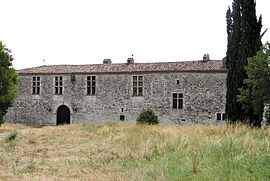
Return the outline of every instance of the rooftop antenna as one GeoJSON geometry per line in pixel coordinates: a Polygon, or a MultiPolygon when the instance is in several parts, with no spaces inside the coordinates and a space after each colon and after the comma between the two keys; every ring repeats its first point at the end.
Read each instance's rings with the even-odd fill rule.
{"type": "Polygon", "coordinates": [[[43,66],[45,66],[45,59],[41,60],[43,61],[43,66]]]}

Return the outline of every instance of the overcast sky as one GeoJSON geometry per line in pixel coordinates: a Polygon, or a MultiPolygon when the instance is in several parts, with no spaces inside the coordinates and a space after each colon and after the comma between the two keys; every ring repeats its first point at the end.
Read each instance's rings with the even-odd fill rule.
{"type": "MultiPolygon", "coordinates": [[[[113,63],[123,63],[133,54],[136,63],[175,61],[201,60],[204,53],[209,53],[211,59],[221,59],[225,57],[227,44],[226,23],[226,10],[233,0],[111,0],[0,0],[1,8],[1,17],[0,40],[11,50],[14,57],[13,65],[17,69],[43,65],[66,64],[98,64],[103,62],[103,59],[110,58],[113,63]]],[[[270,27],[270,0],[257,0],[257,15],[263,14],[263,30],[270,27]]],[[[270,41],[270,29],[265,35],[262,42],[270,41]]]]}

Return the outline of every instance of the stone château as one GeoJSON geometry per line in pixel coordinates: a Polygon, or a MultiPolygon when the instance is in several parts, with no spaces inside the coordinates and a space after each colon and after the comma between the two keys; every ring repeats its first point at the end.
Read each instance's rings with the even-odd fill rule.
{"type": "Polygon", "coordinates": [[[138,115],[144,109],[150,108],[154,110],[158,117],[161,123],[168,124],[224,124],[224,118],[226,94],[226,69],[222,60],[210,60],[206,55],[203,60],[197,61],[174,62],[158,63],[134,63],[134,58],[128,58],[127,63],[119,64],[112,64],[111,59],[104,59],[103,64],[83,65],[62,65],[42,66],[18,70],[19,77],[18,94],[13,106],[9,109],[5,118],[6,122],[21,123],[32,125],[56,125],[65,123],[70,124],[91,124],[111,121],[116,122],[124,122],[135,123],[138,115]]]}

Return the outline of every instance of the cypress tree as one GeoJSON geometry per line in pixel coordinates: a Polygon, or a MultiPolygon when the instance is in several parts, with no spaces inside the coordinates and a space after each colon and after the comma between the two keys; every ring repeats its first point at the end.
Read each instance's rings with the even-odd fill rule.
{"type": "Polygon", "coordinates": [[[237,90],[239,87],[239,80],[237,72],[238,54],[240,47],[240,36],[241,38],[240,31],[240,24],[241,26],[240,9],[239,0],[235,0],[233,3],[232,8],[232,13],[229,7],[227,14],[227,29],[228,37],[227,54],[226,58],[227,74],[227,86],[226,105],[226,109],[225,111],[227,115],[227,119],[234,122],[238,119],[239,119],[238,110],[241,110],[241,105],[236,101],[237,90]]]}
{"type": "Polygon", "coordinates": [[[249,110],[243,110],[242,104],[238,102],[236,96],[240,94],[238,89],[244,87],[244,81],[247,77],[247,74],[245,68],[247,65],[247,58],[256,55],[256,53],[260,48],[262,44],[260,35],[262,24],[262,20],[261,16],[257,21],[256,10],[256,2],[253,0],[233,0],[232,11],[231,13],[230,7],[227,12],[227,25],[228,41],[226,63],[227,68],[228,72],[227,77],[227,84],[226,107],[226,111],[227,119],[232,122],[236,122],[238,120],[243,121],[247,119],[253,120],[260,119],[257,115],[256,117],[252,108],[249,110]]]}

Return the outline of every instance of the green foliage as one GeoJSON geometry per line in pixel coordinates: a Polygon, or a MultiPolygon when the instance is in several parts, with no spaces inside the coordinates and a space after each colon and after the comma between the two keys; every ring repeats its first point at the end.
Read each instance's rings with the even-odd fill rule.
{"type": "Polygon", "coordinates": [[[15,70],[11,67],[12,65],[13,58],[10,50],[6,48],[4,44],[0,41],[0,127],[3,122],[4,122],[3,117],[7,112],[8,107],[12,106],[13,101],[16,97],[17,91],[16,93],[17,78],[17,74],[15,70]]]}
{"type": "Polygon", "coordinates": [[[18,131],[15,129],[11,132],[10,133],[6,138],[5,140],[9,142],[10,142],[16,139],[17,135],[18,135],[18,131]]]}
{"type": "Polygon", "coordinates": [[[138,117],[136,121],[139,124],[145,124],[145,123],[150,125],[151,124],[157,124],[159,123],[158,118],[155,114],[155,113],[152,109],[148,109],[143,111],[142,111],[138,117]]]}
{"type": "Polygon", "coordinates": [[[226,107],[226,115],[227,119],[234,123],[239,120],[243,121],[247,119],[254,120],[261,120],[257,115],[254,114],[253,106],[248,109],[244,108],[241,102],[237,102],[237,96],[239,93],[239,88],[243,87],[244,81],[247,77],[245,66],[247,66],[247,62],[248,57],[254,56],[261,46],[261,35],[260,35],[262,24],[262,18],[257,19],[256,12],[256,2],[253,0],[233,0],[232,12],[230,8],[229,8],[226,15],[227,23],[228,43],[226,60],[227,72],[227,84],[226,107]],[[245,109],[246,111],[242,110],[245,109]]]}
{"type": "MultiPolygon", "coordinates": [[[[270,66],[269,68],[270,62],[270,43],[266,43],[261,49],[261,50],[257,52],[256,56],[253,57],[248,59],[248,64],[246,67],[248,78],[244,80],[245,85],[244,87],[239,89],[240,93],[241,94],[237,96],[239,102],[241,102],[245,111],[248,112],[252,110],[254,111],[254,114],[261,118],[262,118],[264,109],[264,105],[269,105],[270,101],[270,66]]],[[[268,117],[268,121],[269,123],[269,119],[268,115],[270,114],[270,110],[266,110],[266,117],[268,117]]]]}

